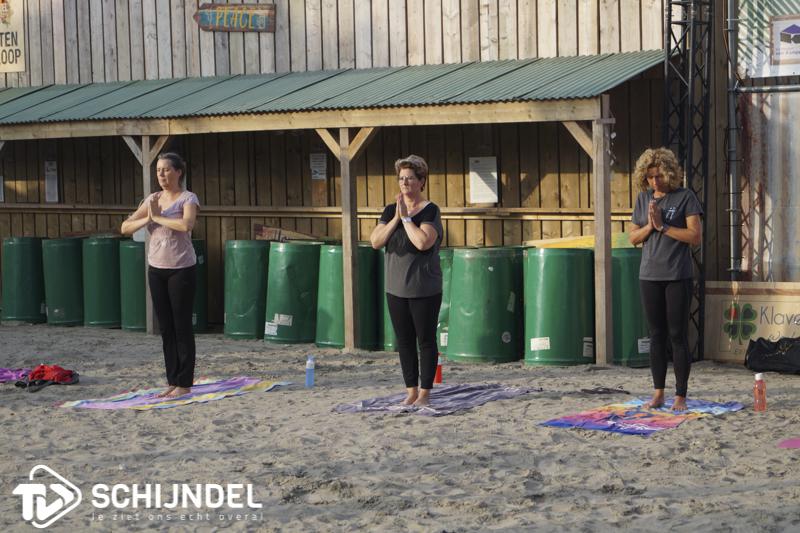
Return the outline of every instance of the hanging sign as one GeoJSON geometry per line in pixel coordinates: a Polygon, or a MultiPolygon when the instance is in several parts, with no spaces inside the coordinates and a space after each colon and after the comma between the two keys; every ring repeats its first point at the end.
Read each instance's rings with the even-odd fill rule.
{"type": "Polygon", "coordinates": [[[25,72],[25,48],[23,0],[0,0],[0,72],[25,72]]]}
{"type": "Polygon", "coordinates": [[[194,17],[200,28],[207,31],[236,32],[275,32],[275,4],[217,4],[211,3],[200,5],[194,17]]]}
{"type": "Polygon", "coordinates": [[[762,77],[791,76],[800,74],[800,11],[796,2],[789,0],[772,0],[768,2],[761,0],[740,0],[739,11],[738,37],[739,75],[745,77],[762,77]]]}

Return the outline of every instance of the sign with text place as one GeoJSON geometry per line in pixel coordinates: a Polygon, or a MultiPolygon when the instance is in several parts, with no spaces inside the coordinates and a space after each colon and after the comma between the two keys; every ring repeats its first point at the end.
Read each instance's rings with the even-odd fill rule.
{"type": "Polygon", "coordinates": [[[233,32],[275,32],[275,4],[218,4],[208,3],[200,5],[194,17],[201,29],[208,31],[233,32]]]}

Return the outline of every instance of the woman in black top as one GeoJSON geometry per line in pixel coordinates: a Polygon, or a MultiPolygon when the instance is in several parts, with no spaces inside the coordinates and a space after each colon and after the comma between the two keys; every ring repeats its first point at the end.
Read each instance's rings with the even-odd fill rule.
{"type": "Polygon", "coordinates": [[[372,247],[376,249],[386,246],[385,263],[386,295],[389,312],[397,338],[397,343],[407,394],[404,405],[424,406],[428,404],[437,364],[438,350],[435,338],[438,316],[442,295],[442,275],[439,262],[439,248],[443,234],[439,208],[422,196],[428,174],[427,163],[420,156],[410,155],[395,162],[400,191],[394,204],[386,205],[379,223],[370,236],[372,247]],[[418,359],[417,344],[420,350],[418,359]]]}
{"type": "Polygon", "coordinates": [[[650,362],[655,391],[653,398],[645,407],[656,408],[664,405],[664,392],[668,361],[666,346],[670,342],[676,382],[676,393],[672,409],[678,411],[685,410],[691,359],[688,347],[688,326],[692,286],[693,266],[690,247],[700,245],[702,236],[702,206],[692,191],[681,187],[682,171],[674,153],[664,148],[646,150],[637,161],[633,177],[642,190],[638,195],[631,221],[630,242],[634,245],[643,244],[642,258],[639,275],[642,302],[650,329],[650,362]]]}

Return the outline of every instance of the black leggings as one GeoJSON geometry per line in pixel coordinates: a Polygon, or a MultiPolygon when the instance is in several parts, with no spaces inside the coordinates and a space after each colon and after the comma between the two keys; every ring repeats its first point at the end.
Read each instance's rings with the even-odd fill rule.
{"type": "Polygon", "coordinates": [[[162,269],[149,266],[148,277],[153,304],[161,333],[168,385],[187,388],[192,387],[196,354],[192,323],[193,303],[196,285],[196,266],[177,269],[162,269]]]}
{"type": "Polygon", "coordinates": [[[659,281],[640,280],[641,298],[650,330],[650,366],[655,389],[664,389],[668,364],[667,339],[671,344],[673,366],[676,378],[676,395],[686,397],[691,364],[691,358],[688,346],[688,328],[692,286],[692,279],[659,281]]]}
{"type": "Polygon", "coordinates": [[[404,381],[407,388],[419,386],[423,389],[432,389],[437,365],[438,351],[436,340],[436,333],[438,318],[442,297],[441,293],[429,297],[419,298],[402,298],[386,293],[388,308],[397,339],[397,344],[404,381]],[[419,359],[417,352],[417,342],[420,348],[419,359]]]}

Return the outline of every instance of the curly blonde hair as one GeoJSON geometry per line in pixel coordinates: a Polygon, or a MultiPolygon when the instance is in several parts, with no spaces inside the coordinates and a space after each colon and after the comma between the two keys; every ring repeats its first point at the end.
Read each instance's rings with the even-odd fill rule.
{"type": "Polygon", "coordinates": [[[663,147],[661,148],[653,148],[645,150],[637,160],[633,174],[633,180],[637,183],[642,191],[647,191],[649,187],[647,180],[648,169],[657,167],[661,175],[668,178],[670,192],[682,186],[683,182],[683,172],[676,156],[671,150],[663,147]]]}

